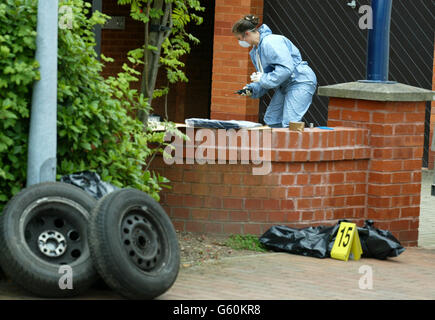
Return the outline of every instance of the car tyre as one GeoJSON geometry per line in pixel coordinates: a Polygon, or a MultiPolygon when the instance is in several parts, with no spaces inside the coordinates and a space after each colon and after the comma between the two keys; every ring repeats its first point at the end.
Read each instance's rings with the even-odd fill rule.
{"type": "Polygon", "coordinates": [[[122,296],[129,299],[153,299],[168,291],[177,278],[180,262],[179,246],[175,230],[167,214],[158,202],[145,193],[135,189],[121,189],[105,196],[100,200],[92,213],[88,237],[90,242],[91,256],[98,272],[107,285],[122,296]]]}
{"type": "Polygon", "coordinates": [[[95,283],[98,278],[98,274],[93,266],[88,243],[88,224],[91,212],[97,201],[77,187],[62,182],[49,182],[31,186],[18,193],[7,203],[0,218],[0,265],[5,274],[14,282],[36,295],[43,297],[52,297],[56,298],[74,296],[82,293],[95,283]],[[69,270],[71,278],[66,278],[69,270]]]}

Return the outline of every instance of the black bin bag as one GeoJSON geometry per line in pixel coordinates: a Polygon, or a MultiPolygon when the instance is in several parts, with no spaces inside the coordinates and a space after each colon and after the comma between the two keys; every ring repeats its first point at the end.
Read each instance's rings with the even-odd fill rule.
{"type": "Polygon", "coordinates": [[[331,236],[339,230],[334,226],[324,227],[326,226],[311,227],[300,229],[292,228],[285,226],[273,226],[260,237],[259,241],[269,249],[276,251],[286,252],[300,255],[321,258],[326,258],[330,256],[329,244],[331,241],[331,236]]]}
{"type": "Polygon", "coordinates": [[[396,257],[405,251],[405,248],[401,246],[400,242],[393,236],[391,232],[375,228],[373,220],[366,220],[363,228],[358,228],[358,231],[361,242],[363,253],[362,257],[371,258],[381,259],[385,259],[389,257],[396,257]]]}
{"type": "Polygon", "coordinates": [[[84,171],[82,172],[75,173],[68,175],[62,176],[60,181],[66,183],[74,185],[84,190],[85,191],[97,200],[110,193],[114,191],[119,190],[119,188],[107,182],[104,182],[98,174],[94,172],[88,171],[84,171]]]}
{"type": "MultiPolygon", "coordinates": [[[[328,258],[332,249],[341,222],[350,222],[346,220],[341,220],[334,226],[325,226],[309,227],[301,229],[297,229],[284,226],[274,226],[267,231],[258,240],[270,250],[320,258],[328,258]]],[[[363,251],[362,257],[368,258],[385,259],[389,257],[395,257],[401,254],[405,250],[397,239],[388,231],[378,229],[374,227],[373,221],[367,220],[362,228],[358,227],[358,233],[360,238],[363,251]]]]}

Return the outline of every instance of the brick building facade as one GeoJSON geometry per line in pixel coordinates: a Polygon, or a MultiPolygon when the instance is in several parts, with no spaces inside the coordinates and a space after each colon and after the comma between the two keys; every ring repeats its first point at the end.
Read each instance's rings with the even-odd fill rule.
{"type": "MultiPolygon", "coordinates": [[[[261,19],[263,15],[264,0],[208,0],[203,4],[206,8],[204,15],[204,24],[191,30],[201,41],[200,46],[193,46],[192,53],[185,58],[186,68],[186,73],[189,79],[189,84],[182,83],[171,87],[171,92],[168,98],[169,119],[173,121],[183,123],[185,119],[195,117],[227,120],[232,119],[241,120],[258,121],[259,101],[247,98],[240,98],[232,93],[249,81],[249,75],[254,71],[247,50],[240,48],[231,33],[231,28],[233,23],[247,13],[257,14],[261,19]]],[[[102,30],[102,52],[107,56],[115,58],[115,63],[107,65],[104,71],[104,75],[112,75],[120,72],[128,51],[141,46],[144,36],[142,24],[129,18],[129,7],[118,5],[116,0],[104,0],[103,5],[103,12],[112,16],[126,16],[126,30],[102,30]]],[[[164,115],[164,99],[156,99],[153,105],[155,113],[164,115]]],[[[435,102],[433,102],[431,116],[430,147],[435,125],[435,102]]],[[[429,168],[433,169],[435,161],[435,151],[429,151],[429,168]]],[[[166,86],[163,69],[159,76],[157,87],[166,86]]],[[[435,58],[434,61],[433,87],[435,91],[435,58]]]]}

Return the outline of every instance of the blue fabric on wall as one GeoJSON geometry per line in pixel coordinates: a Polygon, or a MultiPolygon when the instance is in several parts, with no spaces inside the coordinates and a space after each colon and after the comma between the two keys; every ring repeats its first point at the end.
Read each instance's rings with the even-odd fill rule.
{"type": "Polygon", "coordinates": [[[229,120],[229,121],[216,120],[212,120],[196,118],[193,118],[185,120],[186,125],[190,127],[200,128],[223,129],[235,129],[252,128],[264,126],[262,124],[246,121],[229,120]]]}

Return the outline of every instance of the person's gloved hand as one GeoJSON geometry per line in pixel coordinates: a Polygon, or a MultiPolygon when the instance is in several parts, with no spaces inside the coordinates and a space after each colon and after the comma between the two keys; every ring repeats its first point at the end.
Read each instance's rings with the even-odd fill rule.
{"type": "Polygon", "coordinates": [[[264,73],[258,72],[254,72],[251,76],[251,81],[254,82],[259,82],[263,74],[264,73]]]}
{"type": "Polygon", "coordinates": [[[241,90],[237,91],[236,93],[242,96],[252,96],[252,90],[247,86],[246,86],[241,90]]]}

